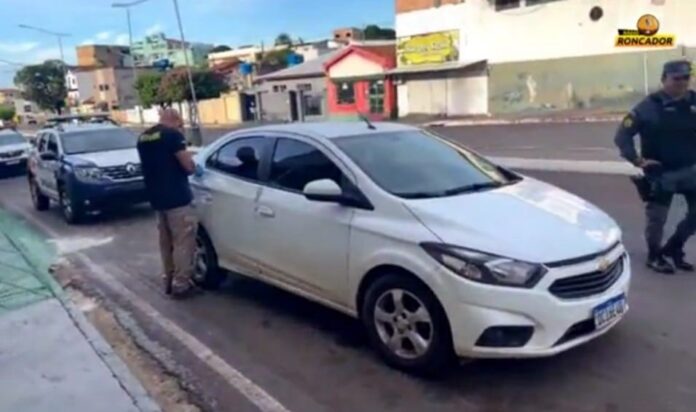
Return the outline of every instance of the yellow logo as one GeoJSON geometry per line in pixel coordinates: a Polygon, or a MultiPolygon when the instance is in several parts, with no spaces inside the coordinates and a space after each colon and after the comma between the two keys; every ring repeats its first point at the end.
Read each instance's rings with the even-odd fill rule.
{"type": "Polygon", "coordinates": [[[624,118],[623,125],[624,128],[630,128],[632,127],[634,123],[633,118],[629,115],[624,118]]]}
{"type": "Polygon", "coordinates": [[[672,34],[658,34],[661,27],[659,20],[653,15],[647,14],[640,17],[636,24],[636,29],[619,29],[615,44],[616,47],[641,47],[664,48],[672,48],[676,46],[676,36],[672,34]]]}
{"type": "Polygon", "coordinates": [[[397,40],[397,57],[399,66],[407,66],[425,64],[440,64],[450,62],[455,62],[459,60],[459,32],[455,30],[451,31],[436,32],[406,37],[402,37],[397,40]]]}

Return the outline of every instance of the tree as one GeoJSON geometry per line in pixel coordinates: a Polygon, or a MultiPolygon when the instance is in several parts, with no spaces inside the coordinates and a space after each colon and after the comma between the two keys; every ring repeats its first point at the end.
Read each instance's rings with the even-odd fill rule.
{"type": "Polygon", "coordinates": [[[159,93],[163,75],[160,73],[156,73],[149,72],[141,74],[136,81],[135,88],[138,94],[140,101],[144,107],[148,108],[163,103],[159,93]]]}
{"type": "Polygon", "coordinates": [[[2,104],[4,105],[0,105],[0,120],[6,121],[10,121],[14,119],[16,112],[14,106],[10,105],[8,105],[2,104]]]}
{"type": "Polygon", "coordinates": [[[53,111],[60,114],[67,98],[67,91],[65,83],[65,68],[62,62],[54,60],[49,60],[42,64],[25,66],[15,75],[14,82],[22,91],[23,97],[28,100],[36,103],[41,109],[53,111]]]}
{"type": "Polygon", "coordinates": [[[229,46],[223,45],[218,45],[211,50],[210,53],[216,53],[228,51],[232,50],[229,46]]]}
{"type": "Polygon", "coordinates": [[[282,69],[288,66],[288,56],[294,52],[289,48],[284,48],[286,49],[275,50],[264,54],[261,59],[261,64],[262,72],[266,73],[282,69]]]}
{"type": "MultiPolygon", "coordinates": [[[[184,68],[178,68],[165,74],[160,83],[158,97],[161,102],[170,104],[175,102],[190,101],[192,100],[191,92],[187,73],[184,68]]],[[[198,99],[207,99],[219,97],[223,93],[229,90],[229,86],[226,83],[223,76],[208,69],[194,70],[192,74],[193,78],[194,88],[198,99]]]]}
{"type": "Polygon", "coordinates": [[[396,34],[395,30],[388,28],[382,28],[377,25],[367,25],[364,29],[364,36],[365,40],[390,40],[396,38],[396,34]]]}
{"type": "Polygon", "coordinates": [[[289,34],[285,33],[281,33],[276,37],[275,41],[275,45],[277,46],[281,46],[283,45],[288,46],[292,46],[293,42],[292,39],[289,34]]]}

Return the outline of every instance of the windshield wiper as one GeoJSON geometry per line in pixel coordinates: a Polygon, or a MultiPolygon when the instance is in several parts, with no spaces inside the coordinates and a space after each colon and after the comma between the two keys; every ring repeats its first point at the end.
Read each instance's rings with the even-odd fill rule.
{"type": "Polygon", "coordinates": [[[446,196],[456,195],[459,194],[470,193],[499,188],[507,184],[500,182],[487,182],[485,183],[479,183],[468,185],[463,186],[451,189],[449,189],[444,192],[446,196]]]}

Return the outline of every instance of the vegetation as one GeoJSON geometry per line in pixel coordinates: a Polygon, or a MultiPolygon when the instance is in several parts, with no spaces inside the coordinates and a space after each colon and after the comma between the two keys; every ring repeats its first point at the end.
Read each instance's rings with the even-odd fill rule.
{"type": "Polygon", "coordinates": [[[25,66],[15,75],[14,82],[22,91],[23,97],[28,100],[35,102],[42,110],[49,110],[54,112],[60,114],[66,103],[67,93],[65,82],[65,68],[62,62],[54,60],[50,60],[41,64],[25,66]]]}
{"type": "Polygon", "coordinates": [[[395,30],[388,28],[383,28],[376,25],[367,25],[364,29],[364,35],[366,40],[390,40],[396,38],[396,34],[395,30]]]}
{"type": "Polygon", "coordinates": [[[10,105],[8,105],[2,104],[4,105],[0,105],[0,120],[5,121],[10,121],[14,119],[16,113],[15,110],[14,106],[10,105]]]}

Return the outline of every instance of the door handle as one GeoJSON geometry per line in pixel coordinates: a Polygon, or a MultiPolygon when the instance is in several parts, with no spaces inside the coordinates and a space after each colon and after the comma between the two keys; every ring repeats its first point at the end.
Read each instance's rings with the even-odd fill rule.
{"type": "Polygon", "coordinates": [[[270,207],[266,206],[257,206],[256,209],[256,214],[262,217],[268,218],[272,218],[275,217],[275,213],[270,207]]]}

